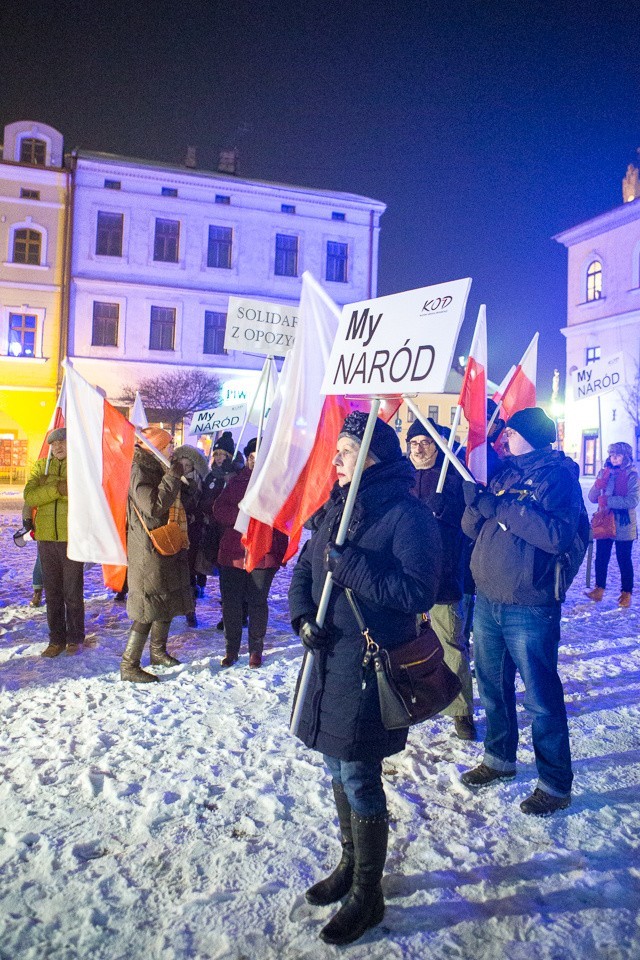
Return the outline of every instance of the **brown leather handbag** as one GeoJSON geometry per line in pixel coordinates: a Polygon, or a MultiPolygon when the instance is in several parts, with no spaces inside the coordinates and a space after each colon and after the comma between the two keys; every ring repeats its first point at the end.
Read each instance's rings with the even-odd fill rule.
{"type": "Polygon", "coordinates": [[[157,552],[163,556],[171,556],[188,547],[184,533],[179,524],[174,521],[170,521],[166,524],[160,527],[150,530],[147,526],[141,514],[135,505],[132,503],[134,510],[157,552]]]}
{"type": "Polygon", "coordinates": [[[614,512],[605,506],[606,501],[599,497],[598,504],[598,510],[592,515],[591,524],[594,540],[603,539],[615,539],[616,533],[616,524],[614,512]]]}
{"type": "Polygon", "coordinates": [[[418,637],[390,650],[380,647],[370,635],[351,590],[347,588],[345,592],[359,627],[367,643],[363,667],[373,665],[377,683],[382,722],[386,730],[402,729],[424,721],[441,712],[454,700],[461,690],[461,682],[444,661],[444,650],[429,622],[423,621],[418,637]]]}

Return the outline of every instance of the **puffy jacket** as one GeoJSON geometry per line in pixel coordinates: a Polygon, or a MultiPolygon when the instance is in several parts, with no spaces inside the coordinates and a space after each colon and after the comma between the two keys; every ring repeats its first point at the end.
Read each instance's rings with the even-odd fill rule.
{"type": "Polygon", "coordinates": [[[68,497],[61,494],[58,489],[58,483],[67,478],[67,460],[58,460],[52,456],[49,462],[49,469],[46,473],[47,462],[46,458],[38,460],[34,465],[24,491],[25,504],[31,508],[37,508],[35,527],[35,540],[66,542],[68,538],[67,529],[68,497]]]}
{"type": "Polygon", "coordinates": [[[545,448],[515,457],[507,457],[502,469],[490,482],[488,490],[496,496],[496,515],[486,520],[475,506],[466,508],[462,521],[463,531],[476,542],[471,557],[471,570],[479,593],[496,602],[528,606],[548,605],[555,602],[555,567],[557,557],[569,549],[577,532],[583,494],[578,482],[579,470],[577,464],[560,451],[545,448]]]}
{"type": "Polygon", "coordinates": [[[606,496],[606,507],[614,511],[616,522],[616,541],[625,541],[637,539],[637,523],[636,508],[640,499],[640,487],[637,469],[632,465],[615,467],[607,460],[603,469],[599,471],[596,482],[588,492],[589,501],[596,503],[601,496],[606,496]],[[626,473],[626,495],[615,495],[616,480],[619,475],[626,473]]]}
{"type": "MultiPolygon", "coordinates": [[[[365,643],[342,588],[352,588],[372,636],[381,647],[394,648],[416,636],[416,614],[428,610],[435,602],[441,558],[440,540],[437,525],[431,511],[409,492],[414,478],[411,466],[405,460],[375,464],[364,471],[348,533],[347,544],[332,575],[334,583],[324,625],[331,637],[327,651],[314,655],[312,678],[302,709],[298,735],[308,747],[344,760],[380,759],[404,748],[407,730],[387,731],[382,724],[374,671],[362,669],[365,643]]],[[[296,632],[303,618],[315,618],[325,580],[323,557],[326,544],[336,538],[348,488],[335,486],[325,510],[316,517],[317,531],[305,545],[293,573],[289,594],[290,618],[296,632]]]]}
{"type": "MultiPolygon", "coordinates": [[[[252,472],[248,467],[244,467],[238,474],[232,477],[214,502],[212,510],[213,521],[218,525],[221,534],[217,557],[217,565],[244,569],[245,565],[246,552],[242,542],[242,534],[233,528],[238,516],[239,505],[245,494],[252,472]]],[[[288,545],[288,538],[278,530],[273,530],[271,549],[257,566],[257,569],[278,568],[281,564],[288,545]]]]}

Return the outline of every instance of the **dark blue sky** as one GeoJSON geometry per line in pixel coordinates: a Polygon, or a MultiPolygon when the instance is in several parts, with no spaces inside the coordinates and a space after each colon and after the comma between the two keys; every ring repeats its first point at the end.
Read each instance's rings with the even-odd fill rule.
{"type": "Polygon", "coordinates": [[[307,0],[301,4],[258,0],[201,0],[148,3],[4,0],[0,7],[0,124],[23,118],[45,121],[63,132],[67,149],[77,146],[172,162],[181,160],[189,143],[197,145],[199,165],[214,167],[220,147],[238,146],[242,175],[365,194],[388,203],[381,231],[379,293],[384,294],[468,275],[474,280],[459,347],[468,350],[478,305],[487,303],[491,378],[498,381],[522,353],[535,330],[540,330],[539,394],[548,397],[554,365],[564,374],[564,339],[558,331],[566,319],[566,253],[551,235],[621,203],[620,182],[640,143],[640,27],[633,3],[461,0],[457,3],[307,0]]]}

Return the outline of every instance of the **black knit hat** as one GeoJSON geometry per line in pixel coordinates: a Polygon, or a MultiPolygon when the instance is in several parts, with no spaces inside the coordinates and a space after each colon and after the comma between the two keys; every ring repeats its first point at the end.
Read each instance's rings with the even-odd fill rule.
{"type": "MultiPolygon", "coordinates": [[[[393,428],[378,417],[376,420],[369,449],[369,454],[376,462],[389,462],[402,459],[402,454],[398,437],[393,428]]],[[[360,444],[363,438],[369,414],[359,411],[354,411],[346,417],[338,437],[347,437],[360,444]]]]}
{"type": "Polygon", "coordinates": [[[249,457],[251,454],[256,452],[257,446],[257,438],[253,437],[255,438],[250,439],[244,449],[243,452],[245,459],[249,457]]]}
{"type": "Polygon", "coordinates": [[[506,427],[511,429],[518,433],[535,449],[540,449],[556,441],[556,426],[541,407],[529,407],[516,412],[506,421],[506,427]]]}
{"type": "MultiPolygon", "coordinates": [[[[414,420],[407,432],[406,439],[408,443],[413,438],[417,436],[425,436],[432,439],[427,429],[420,420],[414,420]]],[[[429,423],[433,426],[440,436],[447,440],[449,439],[450,431],[448,427],[436,423],[429,417],[429,423]]]]}
{"type": "Polygon", "coordinates": [[[215,450],[223,450],[233,456],[235,448],[231,432],[226,430],[215,442],[212,449],[215,450]]]}

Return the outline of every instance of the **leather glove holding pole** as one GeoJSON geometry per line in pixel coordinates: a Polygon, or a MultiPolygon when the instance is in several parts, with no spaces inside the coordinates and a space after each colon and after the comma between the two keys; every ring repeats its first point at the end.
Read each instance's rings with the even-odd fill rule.
{"type": "Polygon", "coordinates": [[[462,486],[464,500],[467,507],[475,507],[480,495],[485,489],[474,481],[464,480],[462,486]]]}
{"type": "Polygon", "coordinates": [[[325,628],[318,625],[315,620],[303,619],[299,627],[298,634],[305,648],[313,653],[323,650],[328,645],[329,637],[328,631],[325,628]]]}
{"type": "Polygon", "coordinates": [[[324,555],[324,571],[330,573],[334,573],[337,564],[344,552],[346,544],[339,545],[333,542],[328,542],[325,548],[324,555]]]}

